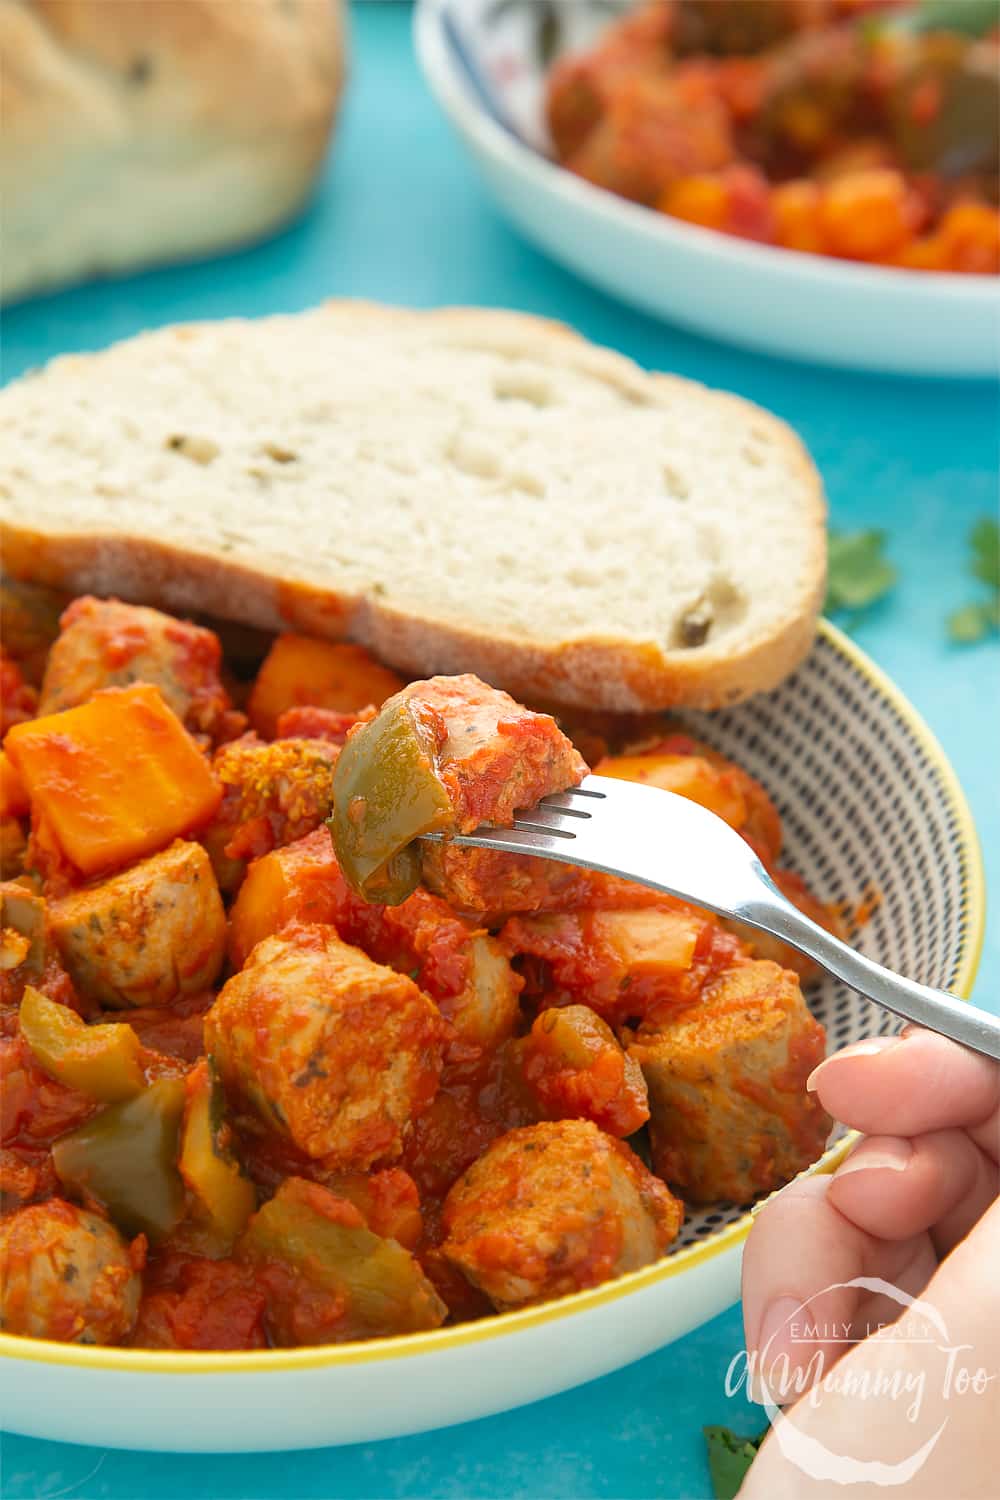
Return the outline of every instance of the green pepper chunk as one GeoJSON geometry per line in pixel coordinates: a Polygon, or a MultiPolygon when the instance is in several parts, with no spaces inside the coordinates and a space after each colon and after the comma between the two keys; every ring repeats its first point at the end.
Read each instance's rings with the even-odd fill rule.
{"type": "Polygon", "coordinates": [[[28,984],[19,1009],[19,1029],[39,1065],[52,1078],[100,1102],[111,1104],[138,1095],[146,1086],[141,1063],[141,1047],[137,1034],[128,1023],[114,1023],[89,1026],[71,1009],[50,999],[28,984]]]}
{"type": "Polygon", "coordinates": [[[111,1106],[77,1129],[57,1139],[52,1149],[54,1166],[59,1179],[68,1190],[102,1205],[118,1227],[127,1235],[145,1233],[153,1242],[164,1237],[179,1221],[184,1212],[185,1190],[177,1165],[180,1126],[185,1102],[184,1079],[167,1077],[154,1084],[132,1099],[111,1106]]]}
{"type": "MultiPolygon", "coordinates": [[[[336,1331],[337,1341],[421,1331],[441,1325],[448,1311],[415,1259],[394,1240],[378,1236],[362,1224],[354,1207],[302,1179],[288,1178],[276,1195],[255,1214],[235,1249],[235,1258],[253,1263],[280,1262],[294,1270],[307,1286],[334,1295],[343,1309],[336,1331]],[[347,1210],[343,1223],[317,1208],[317,1199],[347,1210]]],[[[294,1309],[284,1295],[280,1304],[271,1306],[268,1316],[280,1340],[301,1341],[302,1325],[294,1321],[294,1309]]],[[[320,1342],[331,1336],[328,1324],[316,1336],[320,1342]]]]}
{"type": "Polygon", "coordinates": [[[257,1203],[253,1183],[243,1172],[230,1144],[231,1133],[226,1120],[224,1095],[211,1056],[201,1060],[189,1076],[186,1085],[187,1102],[180,1146],[179,1167],[183,1179],[198,1201],[204,1216],[225,1242],[230,1243],[244,1228],[257,1203]]]}
{"type": "Polygon", "coordinates": [[[395,906],[407,898],[419,883],[421,863],[419,849],[413,843],[420,835],[449,827],[453,817],[448,795],[436,771],[434,729],[401,693],[386,701],[376,718],[351,733],[337,761],[333,781],[334,810],[329,825],[340,866],[349,884],[368,901],[395,906]]]}
{"type": "Polygon", "coordinates": [[[947,178],[979,173],[994,183],[1000,163],[1000,80],[997,75],[995,48],[943,30],[918,39],[912,61],[891,94],[889,112],[892,138],[904,166],[919,172],[933,171],[947,178]],[[918,102],[929,95],[934,101],[934,108],[921,110],[918,102]]]}
{"type": "Polygon", "coordinates": [[[671,39],[679,56],[708,52],[715,55],[744,57],[756,54],[776,44],[795,30],[795,11],[781,0],[681,0],[675,20],[675,34],[671,39]]]}

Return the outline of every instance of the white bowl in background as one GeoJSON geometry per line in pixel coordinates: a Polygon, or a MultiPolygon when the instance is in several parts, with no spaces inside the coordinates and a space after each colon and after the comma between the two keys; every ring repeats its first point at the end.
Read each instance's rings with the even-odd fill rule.
{"type": "Polygon", "coordinates": [[[490,0],[418,0],[414,22],[417,55],[434,95],[470,151],[495,198],[518,228],[558,261],[628,303],[702,333],[752,349],[837,366],[917,375],[987,377],[1000,371],[1000,278],[863,265],[759,244],[676,220],[596,187],[555,163],[504,122],[525,116],[525,98],[539,99],[541,64],[524,48],[515,68],[490,66],[490,0]]]}

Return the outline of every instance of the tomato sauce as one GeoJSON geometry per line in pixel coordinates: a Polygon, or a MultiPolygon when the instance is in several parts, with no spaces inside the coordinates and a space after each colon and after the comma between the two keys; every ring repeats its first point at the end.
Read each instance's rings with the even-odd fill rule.
{"type": "MultiPolygon", "coordinates": [[[[482,1184],[481,1203],[495,1218],[476,1244],[483,1283],[520,1272],[556,1293],[612,1276],[627,1248],[642,1264],[661,1252],[678,1227],[681,1206],[623,1142],[656,1113],[638,1057],[643,1039],[707,1002],[697,1037],[708,1079],[728,1038],[725,1004],[711,1007],[711,986],[751,964],[751,948],[706,913],[626,881],[533,860],[438,845],[425,856],[423,885],[397,906],[368,905],[343,878],[327,828],[338,748],[350,727],[370,717],[303,703],[280,713],[275,741],[248,736],[215,750],[211,776],[219,811],[179,833],[206,846],[205,874],[228,902],[228,963],[214,988],[142,1008],[102,1009],[91,971],[101,953],[75,963],[43,919],[30,964],[26,939],[11,926],[0,978],[0,1220],[52,1199],[51,1234],[71,1224],[81,1265],[119,1236],[124,1278],[142,1273],[139,1310],[113,1303],[106,1326],[119,1341],[156,1349],[254,1349],[366,1337],[482,1317],[506,1302],[459,1265],[447,1242],[446,1221],[474,1166],[498,1153],[508,1164],[482,1184]],[[26,983],[98,1026],[131,1026],[133,1069],[73,1071],[80,1093],[49,1076],[21,1033],[21,1005],[26,983]],[[508,1196],[532,1181],[541,1132],[575,1188],[542,1205],[516,1244],[502,1221],[508,1196]],[[189,1080],[187,1107],[171,1110],[177,1079],[189,1080]],[[625,1180],[638,1185],[636,1204],[621,1208],[625,1180]],[[90,1193],[111,1159],[115,1180],[90,1193]],[[104,1223],[81,1223],[80,1198],[104,1223]]],[[[583,773],[581,760],[552,717],[522,709],[471,677],[421,684],[416,704],[433,733],[458,822],[498,816],[583,773]]],[[[152,662],[169,688],[197,699],[198,744],[158,689],[140,682],[122,691],[143,710],[139,729],[174,741],[200,776],[207,773],[205,742],[237,724],[220,684],[220,647],[211,632],[120,603],[80,600],[63,615],[64,633],[104,621],[93,651],[61,651],[60,686],[86,720],[97,700],[80,685],[152,662]]],[[[746,773],[682,732],[664,734],[659,721],[580,715],[594,758],[620,748],[619,772],[676,776],[687,794],[721,810],[771,863],[780,849],[780,820],[764,789],[746,773]]],[[[821,1027],[791,1037],[784,1065],[767,1077],[735,1062],[726,1105],[755,1104],[771,1112],[803,1166],[818,1152],[824,1120],[803,1084],[823,1045],[821,1027]]],[[[46,727],[59,799],[72,806],[82,844],[89,838],[86,796],[107,763],[128,779],[128,750],[108,725],[81,781],[72,733],[46,727]]],[[[26,890],[40,908],[106,870],[69,862],[34,792],[26,890]]],[[[743,1143],[752,1187],[774,1186],[774,1155],[761,1131],[743,1143]]],[[[115,914],[119,959],[143,953],[144,919],[129,911],[115,914]]],[[[180,977],[202,956],[204,932],[184,929],[167,956],[180,977]]],[[[8,710],[32,717],[33,695],[5,666],[0,684],[8,710]]],[[[782,872],[783,886],[804,909],[819,910],[805,883],[782,872]]],[[[148,832],[145,806],[130,791],[126,809],[148,832]]],[[[687,1167],[666,1142],[657,1160],[687,1167]]],[[[308,609],[308,594],[290,591],[286,603],[308,609]]],[[[732,69],[733,96],[746,85],[732,69]]]]}

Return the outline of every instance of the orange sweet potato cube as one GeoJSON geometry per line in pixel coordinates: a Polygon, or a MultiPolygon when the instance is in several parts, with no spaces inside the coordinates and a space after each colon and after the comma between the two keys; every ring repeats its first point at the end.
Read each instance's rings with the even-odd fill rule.
{"type": "Polygon", "coordinates": [[[34,812],[39,813],[69,861],[88,877],[118,867],[160,850],[178,836],[187,835],[211,819],[223,793],[204,755],[155,687],[140,683],[124,689],[105,689],[80,706],[14,726],[5,739],[5,750],[28,790],[34,812]]]}
{"type": "Polygon", "coordinates": [[[8,755],[0,750],[0,817],[19,817],[27,813],[29,809],[28,791],[8,755]]]}
{"type": "Polygon", "coordinates": [[[345,642],[333,642],[292,634],[284,634],[275,641],[258,674],[247,707],[252,726],[264,737],[274,737],[279,716],[290,708],[307,705],[348,712],[372,705],[377,706],[404,686],[402,680],[371,657],[362,646],[345,642]]]}
{"type": "Polygon", "coordinates": [[[320,827],[302,839],[273,850],[252,863],[230,912],[229,957],[234,970],[242,968],[256,944],[294,920],[309,924],[335,924],[337,887],[342,884],[328,828],[320,827]]]}

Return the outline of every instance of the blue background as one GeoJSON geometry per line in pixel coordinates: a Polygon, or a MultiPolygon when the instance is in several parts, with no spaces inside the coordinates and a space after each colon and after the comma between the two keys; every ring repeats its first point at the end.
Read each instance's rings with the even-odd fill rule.
{"type": "MultiPolygon", "coordinates": [[[[998,390],[991,384],[937,383],[849,375],[752,356],[661,326],[590,289],[522,242],[500,218],[423,86],[412,53],[406,4],[355,6],[352,80],[333,155],[310,213],[292,230],[258,249],[210,263],[84,288],[10,309],[3,317],[2,375],[5,381],[65,350],[97,348],[149,326],[170,321],[297,309],[331,296],[366,297],[419,306],[450,303],[509,305],[562,319],[644,363],[737,391],[775,410],[801,432],[823,473],[835,527],[884,527],[901,579],[895,593],[855,627],[854,633],[927,717],[958,771],[977,818],[992,887],[1000,883],[1000,644],[961,649],[946,644],[944,617],[975,592],[965,573],[967,531],[978,516],[996,513],[1000,440],[998,390]]],[[[527,1409],[435,1434],[366,1446],[288,1455],[193,1457],[117,1453],[5,1436],[0,1453],[4,1500],[98,1500],[298,1500],[369,1496],[570,1497],[706,1497],[710,1492],[700,1426],[721,1420],[748,1434],[760,1429],[760,1410],[723,1394],[725,1369],[742,1342],[737,1308],[694,1334],[614,1376],[527,1409]]],[[[1000,940],[995,927],[988,937],[977,994],[980,1003],[1000,1010],[1000,940]]]]}

